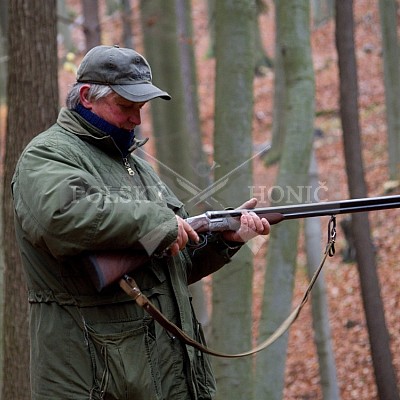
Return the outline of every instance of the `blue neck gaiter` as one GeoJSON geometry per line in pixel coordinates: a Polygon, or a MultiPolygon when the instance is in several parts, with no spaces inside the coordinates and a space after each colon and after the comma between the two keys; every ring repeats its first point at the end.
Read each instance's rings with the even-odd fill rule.
{"type": "Polygon", "coordinates": [[[133,144],[135,136],[134,134],[134,130],[130,131],[125,130],[117,127],[111,124],[95,114],[88,109],[84,107],[79,103],[74,110],[81,116],[89,123],[111,137],[112,138],[124,157],[126,157],[129,153],[129,149],[133,144]]]}

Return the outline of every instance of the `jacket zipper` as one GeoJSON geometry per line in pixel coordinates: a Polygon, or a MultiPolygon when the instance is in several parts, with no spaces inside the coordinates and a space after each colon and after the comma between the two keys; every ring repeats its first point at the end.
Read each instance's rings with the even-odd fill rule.
{"type": "Polygon", "coordinates": [[[125,158],[127,157],[123,158],[123,163],[127,171],[130,176],[134,176],[135,174],[135,173],[129,162],[127,158],[125,158]]]}

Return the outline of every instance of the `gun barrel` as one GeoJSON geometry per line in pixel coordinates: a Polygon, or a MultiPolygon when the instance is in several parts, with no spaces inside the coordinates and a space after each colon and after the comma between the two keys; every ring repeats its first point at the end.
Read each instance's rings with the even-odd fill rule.
{"type": "Polygon", "coordinates": [[[338,201],[334,201],[293,205],[260,208],[245,210],[241,210],[207,211],[206,216],[211,219],[217,218],[236,217],[240,217],[243,211],[255,212],[261,216],[273,213],[282,214],[283,219],[292,219],[313,217],[351,213],[372,211],[385,209],[400,208],[400,195],[388,196],[365,198],[353,199],[338,201]]]}

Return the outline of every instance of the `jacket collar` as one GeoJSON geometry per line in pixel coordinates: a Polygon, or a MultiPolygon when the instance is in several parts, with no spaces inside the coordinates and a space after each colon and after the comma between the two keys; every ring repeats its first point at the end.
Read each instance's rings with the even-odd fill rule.
{"type": "Polygon", "coordinates": [[[125,157],[130,153],[129,149],[132,147],[135,137],[134,131],[128,131],[111,124],[102,118],[95,114],[90,110],[84,107],[80,104],[73,110],[75,111],[90,124],[97,128],[105,134],[112,138],[124,157],[125,157]]]}
{"type": "Polygon", "coordinates": [[[75,110],[70,110],[66,108],[62,108],[57,119],[57,124],[61,126],[64,129],[78,136],[83,140],[92,144],[99,148],[105,152],[120,156],[122,155],[123,157],[132,152],[146,143],[149,139],[139,140],[134,137],[129,147],[126,155],[121,151],[113,137],[105,132],[105,131],[94,125],[89,122],[84,118],[75,110]]]}

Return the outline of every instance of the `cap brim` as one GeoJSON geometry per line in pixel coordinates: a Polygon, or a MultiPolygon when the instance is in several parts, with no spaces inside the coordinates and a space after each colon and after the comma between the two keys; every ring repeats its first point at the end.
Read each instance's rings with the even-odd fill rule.
{"type": "Polygon", "coordinates": [[[111,89],[124,98],[130,101],[137,102],[143,102],[151,100],[158,97],[166,100],[170,100],[171,96],[166,92],[161,90],[152,84],[150,83],[136,83],[138,84],[114,85],[110,85],[111,89]]]}

